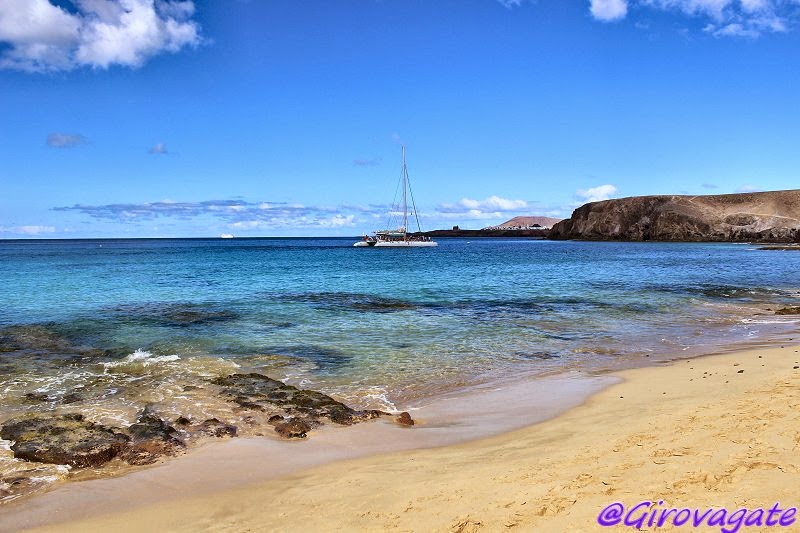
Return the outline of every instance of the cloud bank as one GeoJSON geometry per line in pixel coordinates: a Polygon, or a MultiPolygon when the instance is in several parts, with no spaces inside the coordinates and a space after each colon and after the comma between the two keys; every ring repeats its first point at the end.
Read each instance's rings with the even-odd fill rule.
{"type": "Polygon", "coordinates": [[[528,202],[523,200],[506,199],[495,195],[493,195],[481,200],[476,200],[468,198],[463,198],[454,204],[440,204],[435,213],[430,214],[431,218],[436,217],[443,219],[454,220],[476,220],[497,219],[506,217],[510,217],[509,213],[517,213],[522,212],[529,207],[528,202]]]}
{"type": "Polygon", "coordinates": [[[0,44],[7,45],[0,55],[0,68],[34,72],[68,71],[80,67],[107,68],[113,65],[139,67],[151,57],[164,52],[176,52],[187,46],[197,46],[200,42],[200,27],[191,18],[195,10],[193,1],[165,0],[75,0],[68,4],[71,8],[60,7],[48,0],[1,0],[0,5],[0,44]]]}
{"type": "MultiPolygon", "coordinates": [[[[602,22],[619,21],[624,19],[633,11],[643,13],[656,11],[676,13],[701,21],[705,32],[718,37],[734,37],[755,38],[765,33],[778,33],[788,31],[800,14],[800,1],[796,0],[588,0],[589,14],[595,19],[602,22]]],[[[496,0],[508,9],[523,5],[524,0],[496,0]]]]}
{"type": "MultiPolygon", "coordinates": [[[[79,213],[96,220],[130,224],[147,223],[159,219],[220,221],[231,230],[242,232],[262,230],[325,229],[359,228],[365,230],[381,229],[391,217],[397,218],[398,214],[391,206],[379,204],[362,205],[314,206],[266,201],[257,202],[235,199],[192,202],[180,202],[169,200],[145,203],[122,203],[99,205],[78,205],[55,207],[54,211],[79,213]]],[[[527,201],[508,199],[493,195],[481,200],[464,198],[452,204],[442,204],[430,210],[420,210],[419,217],[433,224],[455,221],[462,223],[478,220],[497,220],[510,218],[518,214],[527,214],[532,207],[527,201]]]]}
{"type": "Polygon", "coordinates": [[[56,233],[56,229],[54,226],[36,225],[27,225],[23,226],[15,226],[11,227],[5,226],[0,226],[0,234],[8,234],[17,235],[34,236],[44,234],[56,233]]]}

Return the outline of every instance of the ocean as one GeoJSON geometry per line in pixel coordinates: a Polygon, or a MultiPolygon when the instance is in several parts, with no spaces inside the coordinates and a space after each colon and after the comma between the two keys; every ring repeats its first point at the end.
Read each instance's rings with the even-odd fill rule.
{"type": "MultiPolygon", "coordinates": [[[[430,398],[482,384],[575,370],[592,374],[758,344],[783,343],[798,334],[798,317],[774,315],[775,309],[800,304],[800,253],[758,250],[758,246],[739,244],[624,243],[491,239],[441,239],[436,249],[381,249],[352,247],[355,238],[300,239],[185,239],[0,241],[0,422],[28,413],[78,411],[97,423],[126,427],[148,404],[174,417],[217,418],[257,434],[264,429],[241,423],[244,415],[207,385],[212,379],[237,372],[258,372],[302,388],[319,390],[353,407],[397,411],[420,405],[430,398]]],[[[64,467],[26,463],[13,458],[6,441],[0,441],[0,501],[38,490],[66,474],[64,467]],[[13,475],[28,480],[16,491],[1,482],[13,475]]]]}

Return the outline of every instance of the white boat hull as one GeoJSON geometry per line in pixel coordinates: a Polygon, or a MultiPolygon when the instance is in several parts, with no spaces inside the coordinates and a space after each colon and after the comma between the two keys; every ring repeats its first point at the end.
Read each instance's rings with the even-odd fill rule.
{"type": "Polygon", "coordinates": [[[374,244],[374,247],[394,247],[398,248],[415,247],[434,247],[438,246],[438,243],[431,241],[379,241],[374,244]]]}

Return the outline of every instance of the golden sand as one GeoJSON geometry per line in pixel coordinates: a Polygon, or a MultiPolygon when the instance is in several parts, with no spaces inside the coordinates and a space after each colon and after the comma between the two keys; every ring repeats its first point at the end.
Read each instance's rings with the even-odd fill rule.
{"type": "MultiPolygon", "coordinates": [[[[334,463],[247,487],[136,508],[42,529],[49,531],[384,531],[612,531],[597,525],[598,512],[616,500],[630,507],[644,500],[664,500],[665,506],[688,507],[767,508],[778,502],[786,508],[800,503],[800,347],[781,348],[757,349],[620,372],[625,381],[601,391],[584,404],[552,420],[487,439],[434,449],[399,452],[334,463]]],[[[797,523],[788,528],[770,528],[774,531],[800,531],[797,523]]],[[[673,530],[693,531],[687,525],[673,530]]]]}

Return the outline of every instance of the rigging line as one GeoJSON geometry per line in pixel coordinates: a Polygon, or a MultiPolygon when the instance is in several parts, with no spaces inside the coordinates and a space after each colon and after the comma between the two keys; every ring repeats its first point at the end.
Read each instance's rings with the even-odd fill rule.
{"type": "Polygon", "coordinates": [[[392,202],[389,209],[388,220],[387,219],[386,229],[391,229],[393,224],[394,217],[393,212],[399,211],[399,205],[397,202],[398,190],[399,192],[401,181],[402,183],[402,177],[397,183],[396,188],[392,202]]]}
{"type": "Polygon", "coordinates": [[[421,225],[415,203],[413,192],[411,185],[410,177],[407,176],[408,187],[411,198],[414,211],[414,215],[417,221],[418,229],[420,233],[423,231],[421,225]]]}

